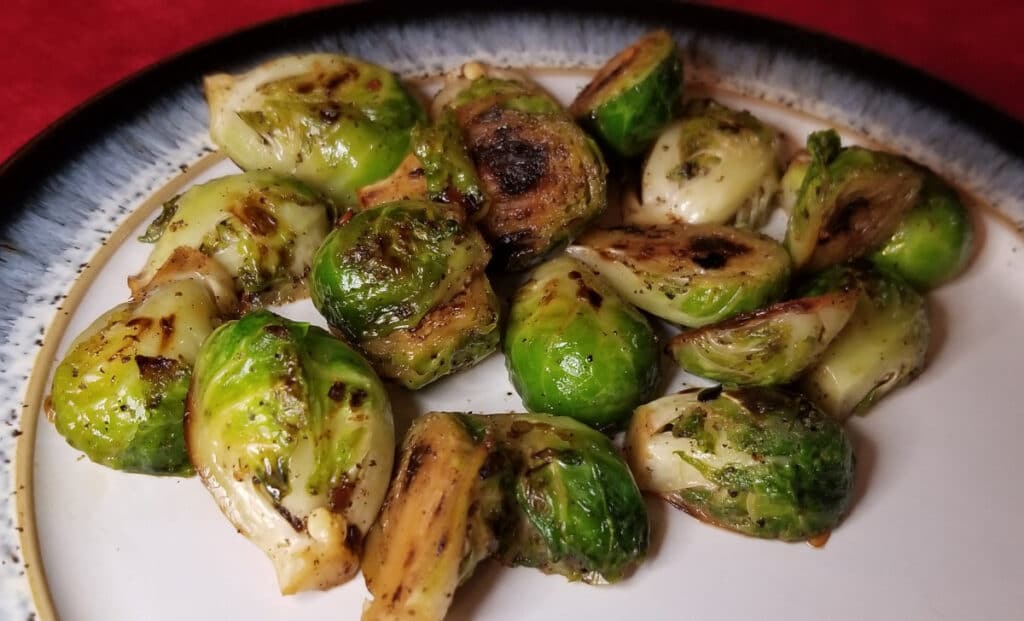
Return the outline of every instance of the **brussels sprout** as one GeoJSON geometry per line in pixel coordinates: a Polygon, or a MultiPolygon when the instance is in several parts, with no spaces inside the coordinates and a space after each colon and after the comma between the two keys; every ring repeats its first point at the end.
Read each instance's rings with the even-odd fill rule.
{"type": "Polygon", "coordinates": [[[396,330],[383,336],[362,339],[358,344],[382,376],[398,380],[403,386],[414,390],[422,387],[439,378],[475,364],[496,350],[500,337],[499,325],[500,303],[485,274],[475,277],[466,288],[449,301],[433,308],[416,327],[396,330]]]}
{"type": "Polygon", "coordinates": [[[912,380],[923,368],[930,340],[930,326],[924,300],[913,288],[896,276],[882,273],[860,266],[837,266],[823,272],[804,285],[801,291],[807,295],[818,295],[831,291],[853,291],[859,294],[856,309],[847,324],[826,350],[818,363],[809,369],[801,380],[801,388],[821,408],[837,419],[843,420],[853,413],[864,414],[876,402],[895,388],[912,380]]]}
{"type": "Polygon", "coordinates": [[[854,471],[854,456],[851,444],[841,425],[826,416],[804,397],[765,387],[751,387],[726,390],[718,387],[688,390],[656,400],[636,410],[626,438],[629,462],[641,489],[655,493],[701,520],[748,535],[792,541],[803,540],[826,534],[838,524],[848,506],[851,496],[854,471]]]}
{"type": "Polygon", "coordinates": [[[75,448],[82,451],[93,461],[115,469],[146,474],[192,475],[183,437],[182,421],[192,364],[203,341],[219,321],[218,305],[209,288],[198,280],[187,279],[169,282],[153,288],[142,299],[117,306],[100,317],[76,339],[55,372],[50,400],[51,416],[58,432],[75,448]]]}
{"type": "Polygon", "coordinates": [[[188,450],[194,467],[226,516],[239,531],[265,552],[274,565],[282,593],[329,588],[349,580],[358,570],[362,537],[374,520],[386,493],[394,455],[394,432],[388,397],[378,377],[357,352],[317,327],[284,319],[266,311],[259,311],[221,326],[206,340],[197,357],[187,404],[185,427],[188,450]]]}
{"type": "Polygon", "coordinates": [[[494,433],[512,469],[511,495],[514,499],[511,519],[507,523],[498,557],[504,564],[536,567],[546,572],[594,584],[617,581],[645,557],[649,542],[649,524],[645,504],[629,469],[610,440],[605,436],[572,419],[538,414],[509,414],[467,417],[494,433]]]}
{"type": "Polygon", "coordinates": [[[129,278],[129,284],[136,294],[147,286],[179,247],[193,248],[210,257],[232,276],[235,290],[242,294],[246,304],[274,303],[293,297],[307,274],[314,254],[328,232],[333,214],[333,206],[321,195],[295,180],[263,171],[258,171],[219,178],[191,188],[165,205],[163,212],[148,229],[143,239],[156,242],[142,273],[129,278]]]}
{"type": "Polygon", "coordinates": [[[361,212],[328,236],[314,258],[310,289],[313,304],[331,325],[355,342],[371,337],[385,336],[397,329],[415,328],[431,310],[453,298],[485,267],[489,257],[487,246],[478,232],[465,224],[460,212],[448,206],[422,201],[403,201],[383,205],[361,212]]]}
{"type": "Polygon", "coordinates": [[[623,423],[635,407],[650,398],[658,380],[660,354],[652,328],[642,314],[619,297],[611,287],[587,267],[571,258],[563,256],[542,264],[516,293],[512,302],[504,346],[510,377],[528,410],[571,417],[597,427],[613,427],[623,423]]]}
{"type": "Polygon", "coordinates": [[[449,89],[439,95],[463,131],[469,153],[476,167],[490,209],[479,224],[484,235],[493,245],[496,264],[504,269],[519,270],[537,263],[551,250],[571,240],[606,208],[606,168],[598,147],[550,97],[524,82],[480,75],[474,80],[457,78],[458,91],[449,89]]]}
{"type": "Polygon", "coordinates": [[[645,164],[642,179],[642,204],[627,209],[624,218],[628,225],[660,225],[680,222],[723,224],[734,220],[738,226],[757,228],[767,219],[771,203],[779,184],[778,158],[780,141],[776,131],[745,111],[736,111],[710,100],[690,102],[685,118],[672,124],[661,133],[645,164]]]}
{"type": "Polygon", "coordinates": [[[629,470],[607,437],[573,420],[545,415],[473,415],[433,412],[415,420],[402,446],[399,466],[380,517],[367,536],[362,570],[373,600],[364,607],[364,621],[404,618],[443,619],[454,593],[482,561],[491,556],[510,566],[524,565],[592,583],[616,581],[645,556],[650,536],[645,504],[629,470]]]}
{"type": "Polygon", "coordinates": [[[898,227],[895,233],[884,246],[869,258],[876,266],[896,273],[920,290],[928,290],[952,278],[962,271],[972,255],[974,244],[974,229],[969,215],[955,190],[933,174],[926,173],[924,184],[917,202],[898,227]]]}
{"type": "Polygon", "coordinates": [[[606,63],[580,93],[570,107],[571,114],[620,156],[629,157],[639,155],[653,142],[659,131],[677,115],[681,106],[683,75],[683,68],[675,43],[666,31],[658,30],[647,34],[620,52],[606,63]]]}
{"type": "Polygon", "coordinates": [[[240,76],[222,74],[207,76],[204,85],[210,111],[210,131],[213,141],[244,170],[265,169],[295,176],[324,190],[343,205],[355,205],[357,188],[378,181],[393,172],[408,151],[411,128],[425,116],[420,105],[386,69],[354,58],[331,54],[310,54],[278,58],[240,76]]]}
{"type": "Polygon", "coordinates": [[[742,312],[754,310],[780,297],[787,287],[791,262],[784,249],[774,240],[756,233],[718,225],[689,225],[687,226],[639,228],[629,227],[592,231],[568,248],[568,253],[606,277],[619,294],[640,308],[671,322],[693,327],[714,323],[742,312]]]}
{"type": "Polygon", "coordinates": [[[474,165],[465,148],[460,129],[449,109],[441,112],[441,118],[431,125],[419,124],[412,131],[412,149],[392,175],[374,184],[359,189],[360,204],[365,208],[399,200],[420,199],[453,204],[461,207],[468,218],[473,221],[479,221],[486,213],[487,203],[474,165]]]}
{"type": "Polygon", "coordinates": [[[506,518],[504,488],[507,484],[507,470],[495,456],[494,438],[485,432],[472,430],[456,414],[430,413],[415,420],[402,445],[400,461],[381,514],[367,536],[363,562],[363,571],[367,587],[374,599],[364,607],[363,621],[406,619],[440,620],[445,616],[457,587],[469,577],[480,562],[496,552],[499,544],[497,532],[506,518]]]}
{"type": "Polygon", "coordinates": [[[913,164],[895,155],[856,147],[841,148],[838,134],[832,130],[814,132],[808,138],[807,145],[811,160],[790,216],[785,242],[796,267],[808,270],[820,270],[872,252],[893,235],[902,220],[917,200],[922,183],[922,174],[913,164]]]}
{"type": "Polygon", "coordinates": [[[851,317],[857,304],[857,295],[852,292],[834,292],[815,297],[787,301],[747,314],[737,316],[723,322],[680,333],[670,342],[670,351],[682,368],[693,374],[728,384],[772,385],[789,383],[818,359],[851,317]]]}

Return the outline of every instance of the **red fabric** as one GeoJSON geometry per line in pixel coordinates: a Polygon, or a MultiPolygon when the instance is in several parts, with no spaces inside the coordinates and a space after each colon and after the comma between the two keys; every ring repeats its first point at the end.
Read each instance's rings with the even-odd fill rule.
{"type": "MultiPolygon", "coordinates": [[[[217,0],[175,0],[166,3],[153,0],[6,0],[0,20],[0,117],[4,125],[0,137],[0,162],[64,113],[102,89],[168,55],[243,26],[312,7],[332,4],[332,0],[217,0]]],[[[833,2],[818,0],[716,0],[712,3],[765,15],[825,32],[887,53],[954,83],[1022,119],[1024,116],[1024,48],[1019,39],[1024,28],[1024,3],[1019,0],[979,0],[971,4],[949,0],[865,0],[833,2]]]]}

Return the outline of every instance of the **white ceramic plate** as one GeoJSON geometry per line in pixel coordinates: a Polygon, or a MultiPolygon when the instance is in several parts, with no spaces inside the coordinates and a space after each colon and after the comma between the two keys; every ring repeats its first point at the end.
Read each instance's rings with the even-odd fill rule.
{"type": "MultiPolygon", "coordinates": [[[[457,594],[449,619],[656,619],[686,617],[713,619],[1016,618],[1024,608],[1024,540],[1017,524],[1024,509],[1024,488],[1014,476],[1024,425],[1017,398],[1019,349],[1024,343],[1024,282],[1019,233],[1009,219],[1023,213],[1024,166],[978,128],[950,124],[944,113],[799,53],[778,54],[763,43],[742,44],[719,32],[713,37],[695,27],[676,32],[687,45],[689,89],[750,110],[797,142],[817,127],[837,126],[848,141],[882,145],[911,154],[956,180],[976,196],[980,248],[967,274],[928,296],[936,335],[927,372],[883,401],[868,417],[848,423],[859,461],[853,510],[824,548],[756,540],[706,526],[654,499],[648,502],[654,534],[649,558],[631,578],[612,586],[593,587],[528,570],[485,565],[457,594]],[[893,114],[901,106],[919,115],[914,123],[893,114]],[[983,155],[991,165],[980,172],[971,166],[983,155]]],[[[4,264],[4,285],[24,290],[23,312],[5,326],[6,395],[29,406],[21,415],[13,508],[20,512],[3,570],[11,617],[32,614],[75,621],[357,619],[367,592],[360,578],[329,592],[279,596],[272,568],[260,551],[234,532],[198,480],[128,475],[97,466],[69,447],[38,410],[53,368],[75,335],[106,309],[130,297],[124,279],[142,266],[150,247],[135,241],[161,201],[193,184],[238,171],[231,163],[207,151],[204,110],[194,91],[201,71],[183,76],[171,96],[157,97],[101,137],[93,137],[87,151],[26,198],[30,215],[63,223],[74,251],[45,257],[35,275],[13,272],[16,262],[4,264]],[[95,204],[60,203],[72,183],[95,204]],[[67,222],[51,212],[62,207],[81,217],[67,222]],[[43,353],[30,372],[31,341],[43,353]],[[86,267],[61,262],[74,257],[93,257],[86,267]]],[[[594,66],[653,23],[610,16],[515,12],[396,22],[368,13],[336,8],[304,24],[319,39],[278,42],[274,50],[339,49],[374,60],[409,75],[430,74],[474,58],[532,67],[530,75],[567,103],[585,82],[589,71],[564,67],[594,66]],[[357,18],[340,27],[338,17],[357,18]]],[[[426,410],[523,411],[498,352],[482,364],[414,394],[392,389],[393,408],[402,422],[426,410]]],[[[4,225],[19,252],[34,255],[54,247],[45,227],[22,220],[4,225]]],[[[234,69],[254,64],[268,55],[251,35],[229,53],[234,69]]],[[[325,325],[308,300],[278,309],[286,316],[325,325]]],[[[418,87],[429,93],[437,80],[418,79],[418,87]]],[[[671,387],[696,381],[677,372],[671,387]]],[[[220,66],[213,56],[202,70],[220,66]]]]}

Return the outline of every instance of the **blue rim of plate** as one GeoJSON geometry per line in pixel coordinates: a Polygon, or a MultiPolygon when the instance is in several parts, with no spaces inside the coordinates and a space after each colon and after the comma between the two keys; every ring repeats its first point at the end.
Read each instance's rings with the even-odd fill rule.
{"type": "MultiPolygon", "coordinates": [[[[25,567],[21,533],[26,524],[16,516],[16,506],[28,505],[22,516],[32,525],[31,489],[13,477],[17,463],[32,455],[37,408],[26,409],[22,401],[47,329],[59,311],[64,294],[104,240],[185,161],[190,163],[213,149],[204,140],[168,148],[130,141],[112,146],[103,139],[129,126],[167,139],[164,116],[183,119],[191,132],[206,125],[202,114],[169,111],[184,92],[194,103],[202,74],[239,70],[267,57],[298,50],[331,49],[346,34],[365,28],[384,28],[399,44],[384,53],[403,57],[404,33],[414,36],[418,29],[483,24],[482,33],[503,20],[526,18],[531,28],[584,29],[596,23],[622,25],[616,32],[603,30],[601,49],[580,50],[573,42],[546,41],[556,53],[547,64],[559,67],[558,49],[573,59],[588,58],[595,67],[640,31],[662,26],[681,34],[687,59],[727,76],[751,71],[763,81],[783,85],[778,92],[758,92],[755,79],[737,90],[800,110],[822,103],[816,114],[926,161],[948,163],[954,180],[973,179],[976,192],[1011,224],[1024,218],[1024,124],[945,82],[877,53],[824,35],[764,18],[706,6],[651,0],[625,8],[609,0],[565,3],[555,11],[542,2],[511,0],[494,9],[465,1],[445,0],[410,8],[398,2],[353,3],[308,11],[248,28],[177,54],[103,91],[59,119],[0,166],[0,297],[8,305],[0,311],[0,363],[5,369],[0,386],[9,406],[0,412],[0,462],[9,475],[0,482],[0,618],[36,618],[26,575],[43,576],[42,609],[50,606],[43,570],[25,567]],[[131,190],[117,196],[117,208],[101,211],[88,194],[90,167],[101,157],[128,162],[122,169],[111,163],[100,185],[110,188],[121,182],[131,190]],[[78,228],[89,228],[89,242],[79,244],[68,234],[78,228]],[[131,185],[131,180],[145,171],[150,185],[131,185]],[[710,53],[731,47],[742,51],[734,56],[710,53]],[[858,123],[858,119],[882,120],[879,126],[858,123]],[[66,263],[55,274],[50,268],[57,262],[66,263]],[[309,42],[331,40],[319,49],[309,42]]],[[[404,71],[451,68],[406,53],[404,71]]],[[[493,60],[535,57],[532,47],[493,60]]],[[[34,534],[27,543],[39,556],[34,534]]]]}

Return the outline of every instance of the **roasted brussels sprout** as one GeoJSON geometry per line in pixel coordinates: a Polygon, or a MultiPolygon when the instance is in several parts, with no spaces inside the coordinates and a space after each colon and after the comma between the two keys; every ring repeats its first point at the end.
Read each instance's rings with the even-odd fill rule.
{"type": "Polygon", "coordinates": [[[375,518],[386,493],[394,455],[394,430],[387,394],[375,373],[357,352],[319,328],[281,318],[268,311],[258,311],[219,327],[205,342],[197,358],[187,404],[185,424],[188,451],[197,472],[232,525],[266,553],[274,565],[282,593],[329,588],[349,580],[358,570],[362,539],[375,518]]]}
{"type": "Polygon", "coordinates": [[[922,174],[914,164],[892,154],[855,147],[841,148],[839,135],[833,130],[814,132],[808,137],[807,146],[811,159],[790,216],[785,242],[796,267],[811,271],[820,270],[867,254],[875,250],[890,238],[918,198],[922,183],[922,174]]]}
{"type": "Polygon", "coordinates": [[[665,129],[658,138],[645,164],[642,179],[642,203],[628,207],[624,215],[625,223],[643,226],[669,224],[680,222],[722,224],[733,221],[739,226],[756,228],[766,220],[779,183],[779,138],[776,131],[745,111],[736,111],[710,100],[690,102],[684,118],[665,129]]]}
{"type": "Polygon", "coordinates": [[[595,584],[617,581],[646,557],[649,540],[649,524],[645,504],[629,469],[610,440],[602,434],[574,420],[563,417],[535,414],[506,414],[501,415],[466,417],[493,432],[512,470],[511,494],[514,499],[511,522],[507,523],[498,557],[504,564],[536,567],[547,573],[595,584]]]}
{"type": "Polygon", "coordinates": [[[923,369],[930,340],[930,326],[924,300],[911,286],[894,275],[885,274],[862,266],[837,266],[823,272],[804,285],[801,291],[807,295],[818,295],[832,291],[852,291],[858,294],[857,305],[853,315],[840,333],[826,349],[819,362],[808,370],[801,380],[801,387],[816,404],[835,418],[843,420],[853,413],[863,414],[876,402],[895,388],[910,381],[923,369]]]}
{"type": "Polygon", "coordinates": [[[486,266],[489,256],[486,244],[478,232],[465,224],[460,213],[448,206],[422,201],[402,201],[383,205],[361,212],[328,236],[314,258],[310,289],[313,303],[330,324],[356,342],[367,336],[383,336],[398,328],[414,328],[436,306],[448,301],[465,288],[469,281],[486,266]]]}
{"type": "Polygon", "coordinates": [[[418,389],[439,378],[475,364],[495,351],[500,339],[499,321],[500,303],[486,276],[481,273],[471,281],[467,288],[448,301],[433,308],[416,327],[392,331],[384,336],[365,338],[358,343],[382,376],[395,379],[409,389],[418,389]]]}
{"type": "Polygon", "coordinates": [[[493,245],[495,263],[503,269],[520,270],[537,263],[551,250],[571,240],[606,208],[606,169],[599,149],[554,100],[524,81],[491,77],[476,64],[463,67],[462,75],[453,79],[453,84],[437,97],[446,104],[440,109],[453,114],[465,137],[468,151],[476,167],[489,209],[479,224],[484,235],[493,245]]]}
{"type": "Polygon", "coordinates": [[[934,174],[927,173],[918,201],[899,225],[895,233],[884,246],[870,257],[871,261],[880,268],[894,272],[922,291],[933,288],[952,278],[961,272],[971,257],[974,245],[974,231],[972,221],[957,192],[934,174]]]}
{"type": "Polygon", "coordinates": [[[500,305],[483,272],[490,256],[485,241],[456,207],[422,201],[404,201],[382,205],[360,213],[328,236],[315,258],[310,286],[313,303],[331,326],[364,351],[379,373],[414,389],[478,361],[495,350],[499,339],[498,320],[500,305]]]}
{"type": "Polygon", "coordinates": [[[639,155],[653,142],[659,131],[677,115],[681,107],[683,68],[675,43],[666,31],[658,30],[647,34],[620,52],[606,63],[580,93],[570,107],[571,114],[619,156],[628,157],[639,155]]]}
{"type": "Polygon", "coordinates": [[[806,151],[801,150],[792,158],[781,179],[778,200],[779,205],[787,215],[791,214],[799,196],[800,188],[811,164],[811,157],[806,151]]]}
{"type": "Polygon", "coordinates": [[[492,555],[508,566],[524,565],[593,583],[618,580],[645,556],[650,536],[645,504],[626,464],[608,438],[578,422],[561,417],[515,414],[486,416],[435,412],[416,419],[402,447],[400,463],[380,517],[367,537],[362,569],[373,599],[364,609],[363,621],[404,618],[442,619],[458,586],[469,577],[479,563],[492,555]]]}
{"type": "Polygon", "coordinates": [[[650,398],[658,380],[660,354],[653,331],[643,314],[621,299],[615,291],[588,267],[569,257],[562,256],[541,265],[516,293],[512,302],[504,347],[510,377],[528,410],[571,417],[599,428],[615,427],[624,422],[635,407],[650,398]]]}
{"type": "Polygon", "coordinates": [[[443,110],[440,118],[432,124],[419,124],[412,130],[411,151],[391,176],[374,184],[359,189],[360,204],[365,208],[385,203],[402,200],[417,199],[447,203],[459,206],[470,220],[477,221],[486,215],[487,203],[474,165],[467,152],[463,143],[461,131],[450,110],[443,110]]]}
{"type": "Polygon", "coordinates": [[[671,322],[693,327],[710,324],[746,311],[755,310],[780,297],[787,287],[790,273],[790,260],[784,249],[775,241],[760,234],[719,225],[688,225],[688,226],[637,228],[630,227],[592,231],[568,248],[568,253],[606,277],[620,295],[640,308],[671,322]]]}
{"type": "Polygon", "coordinates": [[[192,365],[202,342],[219,322],[219,311],[213,292],[200,280],[186,279],[165,283],[151,289],[143,298],[117,306],[100,317],[76,339],[55,372],[50,400],[52,418],[58,432],[75,448],[82,451],[93,461],[115,469],[146,474],[192,475],[184,443],[182,421],[192,365]]]}
{"type": "Polygon", "coordinates": [[[670,351],[682,368],[693,374],[728,384],[772,385],[789,383],[817,360],[850,319],[857,304],[857,295],[852,292],[834,292],[818,296],[782,302],[758,311],[737,316],[725,321],[680,333],[670,342],[670,351]]]}
{"type": "Polygon", "coordinates": [[[367,535],[363,563],[363,573],[373,600],[364,607],[362,621],[381,621],[395,619],[440,620],[445,616],[457,587],[469,577],[479,563],[497,552],[500,532],[507,515],[504,487],[508,485],[507,468],[497,456],[493,435],[472,429],[456,414],[430,413],[415,420],[402,445],[400,461],[379,518],[367,535]]]}
{"type": "Polygon", "coordinates": [[[850,501],[854,472],[853,448],[841,425],[821,412],[804,397],[768,387],[751,387],[726,390],[718,387],[688,390],[656,400],[636,410],[627,435],[628,459],[641,489],[655,493],[703,521],[752,536],[793,541],[810,539],[826,534],[838,524],[850,501]]]}
{"type": "Polygon", "coordinates": [[[210,111],[210,133],[213,141],[244,170],[265,169],[295,176],[322,189],[345,206],[356,204],[356,189],[382,179],[393,172],[408,151],[412,126],[425,118],[424,111],[393,74],[381,67],[350,57],[332,54],[310,54],[278,58],[239,76],[220,74],[206,77],[204,85],[210,111]]]}
{"type": "Polygon", "coordinates": [[[286,300],[295,296],[309,270],[312,258],[330,228],[334,208],[328,199],[300,182],[265,171],[257,171],[219,178],[191,188],[164,205],[163,213],[152,223],[142,239],[156,243],[141,273],[128,279],[135,295],[149,284],[178,248],[192,248],[213,259],[233,278],[234,288],[248,305],[286,300]]]}

